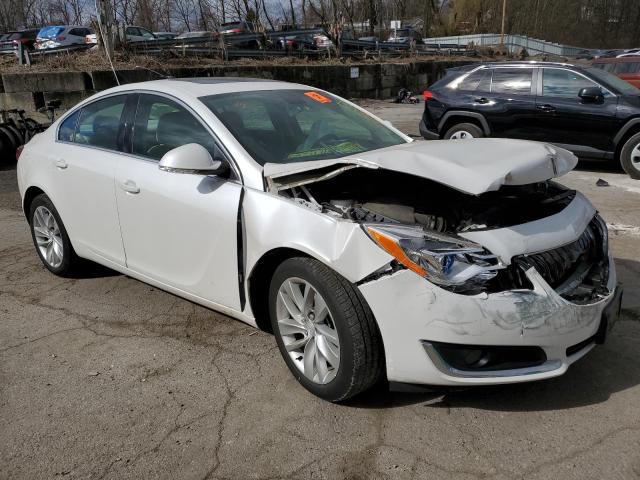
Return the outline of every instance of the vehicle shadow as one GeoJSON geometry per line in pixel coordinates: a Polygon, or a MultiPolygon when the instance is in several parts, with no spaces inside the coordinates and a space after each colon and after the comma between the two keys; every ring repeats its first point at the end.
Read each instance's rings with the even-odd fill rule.
{"type": "Polygon", "coordinates": [[[624,286],[625,290],[620,321],[609,335],[605,344],[596,346],[589,354],[571,366],[565,375],[548,380],[506,385],[474,387],[463,389],[449,389],[442,387],[419,393],[394,392],[384,388],[379,388],[355,398],[345,405],[357,408],[371,408],[375,409],[394,408],[423,403],[430,408],[470,408],[509,412],[569,409],[606,402],[613,394],[640,385],[640,283],[636,280],[640,275],[640,262],[623,259],[616,259],[618,279],[624,286]]]}
{"type": "Polygon", "coordinates": [[[626,174],[622,168],[619,162],[612,160],[601,161],[584,159],[580,159],[575,169],[579,171],[610,173],[619,173],[626,174]]]}
{"type": "Polygon", "coordinates": [[[122,276],[122,274],[105,266],[96,263],[89,260],[85,260],[83,259],[78,269],[67,277],[76,280],[86,279],[105,278],[109,277],[122,276]]]}

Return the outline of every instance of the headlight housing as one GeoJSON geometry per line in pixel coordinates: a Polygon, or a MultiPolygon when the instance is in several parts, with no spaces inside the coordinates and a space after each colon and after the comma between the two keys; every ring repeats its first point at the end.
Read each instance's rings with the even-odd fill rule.
{"type": "Polygon", "coordinates": [[[472,294],[486,291],[488,282],[498,275],[498,271],[504,268],[498,258],[476,243],[460,238],[421,228],[417,226],[394,224],[363,224],[363,228],[370,238],[384,250],[395,258],[401,265],[443,288],[460,293],[472,294]]]}

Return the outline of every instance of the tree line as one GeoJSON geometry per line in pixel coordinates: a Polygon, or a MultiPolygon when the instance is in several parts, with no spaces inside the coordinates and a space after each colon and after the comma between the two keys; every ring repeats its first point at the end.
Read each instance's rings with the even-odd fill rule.
{"type": "MultiPolygon", "coordinates": [[[[116,19],[121,24],[143,26],[152,30],[173,31],[214,30],[223,22],[247,19],[260,29],[275,29],[281,24],[303,26],[324,25],[333,35],[350,29],[357,35],[375,35],[382,36],[388,32],[391,20],[403,20],[403,25],[410,25],[425,37],[474,33],[499,33],[501,28],[503,0],[111,0],[116,19]]],[[[505,32],[526,35],[551,41],[590,48],[640,47],[640,0],[506,0],[505,32]]],[[[56,24],[88,25],[95,20],[96,10],[95,0],[0,0],[0,31],[56,24]]]]}

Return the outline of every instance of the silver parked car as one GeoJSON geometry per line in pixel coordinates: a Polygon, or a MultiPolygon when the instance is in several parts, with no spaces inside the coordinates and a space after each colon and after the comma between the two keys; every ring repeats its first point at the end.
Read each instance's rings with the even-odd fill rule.
{"type": "Polygon", "coordinates": [[[87,35],[95,34],[94,30],[88,27],[67,25],[61,26],[50,26],[44,27],[39,31],[34,45],[36,50],[65,47],[85,44],[87,35]]]}

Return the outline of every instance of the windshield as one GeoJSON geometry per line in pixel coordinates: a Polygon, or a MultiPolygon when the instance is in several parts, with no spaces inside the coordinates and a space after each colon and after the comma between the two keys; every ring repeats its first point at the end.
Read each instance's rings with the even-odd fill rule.
{"type": "Polygon", "coordinates": [[[614,89],[619,93],[625,95],[636,95],[640,94],[640,90],[629,83],[610,73],[598,68],[591,67],[586,69],[595,79],[614,89]]]}
{"type": "Polygon", "coordinates": [[[287,163],[336,158],[405,143],[405,139],[369,115],[332,95],[315,91],[291,90],[255,91],[215,95],[199,98],[203,103],[215,114],[259,164],[272,163],[287,163]]]}
{"type": "Polygon", "coordinates": [[[53,39],[59,35],[64,29],[63,27],[43,27],[38,34],[39,39],[40,38],[53,39]]]}

